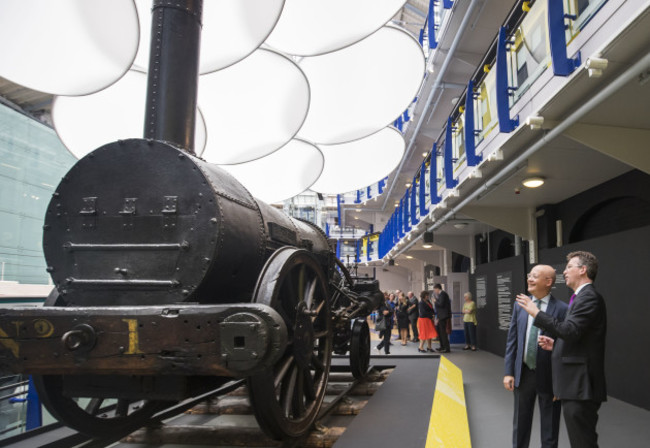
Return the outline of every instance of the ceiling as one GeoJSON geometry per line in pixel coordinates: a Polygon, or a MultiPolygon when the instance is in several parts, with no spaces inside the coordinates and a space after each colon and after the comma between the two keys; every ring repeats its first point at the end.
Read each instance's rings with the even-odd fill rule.
{"type": "MultiPolygon", "coordinates": [[[[580,69],[561,90],[561,94],[541,98],[537,113],[545,117],[545,130],[533,130],[520,125],[503,147],[504,160],[498,163],[486,163],[481,166],[483,178],[466,182],[460,189],[460,197],[450,200],[449,209],[480,189],[494,176],[501,178],[471,202],[471,207],[537,207],[543,204],[559,202],[639,166],[618,160],[595,149],[592,141],[561,135],[547,142],[523,162],[503,174],[503,167],[540,140],[556,125],[561,122],[648,51],[650,47],[650,15],[647,9],[621,33],[601,49],[601,57],[609,59],[609,66],[601,78],[589,78],[585,70],[580,69]],[[521,180],[532,174],[544,176],[548,182],[541,188],[532,191],[521,187],[521,180]]],[[[389,176],[388,191],[356,212],[358,204],[346,210],[346,223],[367,226],[371,224],[380,231],[394,210],[394,205],[404,194],[406,183],[411,181],[423,161],[423,153],[427,153],[443,131],[448,117],[496,36],[498,29],[513,8],[513,0],[475,0],[454,2],[450,21],[430,62],[434,72],[428,74],[419,96],[411,123],[405,133],[407,151],[398,168],[389,176]],[[466,26],[463,35],[456,41],[457,31],[464,20],[466,26]],[[448,58],[451,49],[454,56],[448,58]]],[[[606,126],[616,130],[650,131],[650,85],[648,73],[632,80],[580,119],[580,124],[606,126]]],[[[51,95],[33,91],[0,78],[0,101],[50,124],[51,95]]],[[[392,21],[407,29],[417,37],[425,22],[429,0],[409,0],[392,21]]],[[[435,230],[440,235],[470,235],[491,230],[491,225],[470,219],[460,207],[447,222],[435,230]],[[460,222],[469,224],[462,228],[453,227],[460,222]]],[[[423,251],[414,245],[411,250],[423,251]]]]}

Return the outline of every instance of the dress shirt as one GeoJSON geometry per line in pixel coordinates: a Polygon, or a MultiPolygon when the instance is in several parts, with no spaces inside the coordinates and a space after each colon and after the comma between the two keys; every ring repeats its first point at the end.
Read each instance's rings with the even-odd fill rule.
{"type": "Polygon", "coordinates": [[[577,296],[581,290],[582,290],[584,286],[592,284],[590,281],[589,283],[585,283],[578,287],[574,292],[575,296],[577,296]]]}

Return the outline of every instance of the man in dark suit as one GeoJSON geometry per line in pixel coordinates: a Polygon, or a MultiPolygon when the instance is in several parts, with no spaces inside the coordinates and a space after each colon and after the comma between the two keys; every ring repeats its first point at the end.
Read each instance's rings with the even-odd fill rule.
{"type": "Polygon", "coordinates": [[[564,276],[567,286],[574,290],[564,322],[538,310],[527,297],[519,295],[516,301],[535,319],[533,324],[545,330],[549,337],[541,337],[540,346],[545,349],[552,349],[553,390],[556,397],[562,400],[562,407],[570,443],[573,448],[598,447],[596,427],[599,407],[606,398],[606,387],[604,361],[607,320],[604,298],[595,290],[593,285],[598,269],[598,262],[595,256],[589,252],[579,251],[568,254],[564,276]]]}
{"type": "Polygon", "coordinates": [[[436,317],[438,321],[437,328],[439,337],[440,345],[436,350],[439,352],[450,353],[450,346],[447,331],[448,320],[451,318],[451,302],[447,293],[443,290],[440,283],[436,283],[434,286],[435,301],[436,317]]]}
{"type": "MultiPolygon", "coordinates": [[[[527,448],[530,441],[535,402],[537,397],[540,413],[541,447],[546,448],[557,448],[559,433],[561,406],[559,402],[553,400],[551,365],[551,353],[538,348],[538,330],[533,324],[533,319],[520,306],[514,306],[506,343],[504,387],[514,393],[513,448],[527,448]]],[[[567,312],[567,305],[553,297],[550,293],[556,279],[555,269],[547,265],[536,265],[527,276],[528,291],[542,310],[562,322],[567,312]]]]}

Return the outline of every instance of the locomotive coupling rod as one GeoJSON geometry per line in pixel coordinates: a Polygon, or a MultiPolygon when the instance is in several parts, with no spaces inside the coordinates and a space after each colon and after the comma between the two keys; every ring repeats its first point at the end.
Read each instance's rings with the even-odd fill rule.
{"type": "Polygon", "coordinates": [[[102,307],[53,307],[0,309],[0,370],[16,373],[47,374],[171,375],[207,375],[243,377],[272,368],[287,347],[287,331],[285,323],[278,313],[269,306],[258,304],[189,305],[174,305],[102,307]]]}

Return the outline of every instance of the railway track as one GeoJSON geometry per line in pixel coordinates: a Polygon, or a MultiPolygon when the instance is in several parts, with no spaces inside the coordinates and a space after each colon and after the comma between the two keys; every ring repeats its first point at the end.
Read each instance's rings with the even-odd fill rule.
{"type": "Polygon", "coordinates": [[[162,448],[167,444],[239,447],[329,447],[333,445],[353,419],[365,406],[393,369],[384,367],[370,367],[363,380],[355,380],[348,365],[336,365],[332,364],[324,402],[312,430],[305,437],[282,442],[268,438],[256,423],[248,398],[245,380],[232,381],[219,388],[166,409],[154,415],[144,427],[130,429],[107,438],[93,439],[59,424],[52,425],[0,442],[0,446],[15,448],[100,448],[108,447],[123,448],[140,447],[150,445],[162,448]]]}

